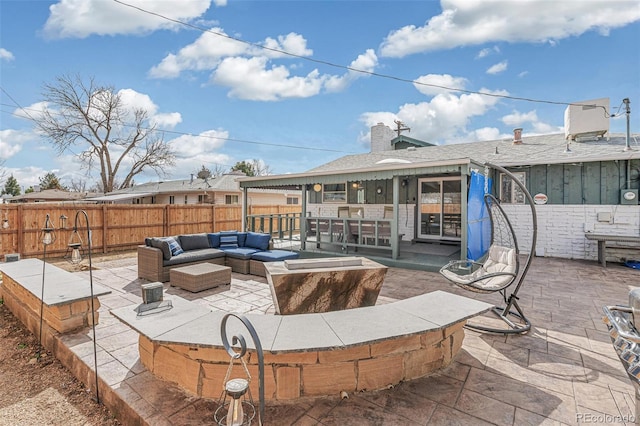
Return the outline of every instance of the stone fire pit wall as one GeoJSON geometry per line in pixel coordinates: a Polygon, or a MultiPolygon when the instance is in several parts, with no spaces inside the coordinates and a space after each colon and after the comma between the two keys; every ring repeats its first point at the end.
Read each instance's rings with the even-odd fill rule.
{"type": "MultiPolygon", "coordinates": [[[[448,365],[461,348],[464,337],[464,325],[469,318],[488,311],[492,305],[442,291],[437,291],[387,304],[326,313],[294,315],[245,315],[255,328],[264,352],[265,398],[269,400],[288,400],[309,396],[337,395],[342,391],[350,392],[379,389],[427,375],[448,365]]],[[[177,384],[194,395],[212,399],[219,398],[230,359],[223,347],[219,326],[226,312],[212,311],[201,305],[171,295],[173,309],[153,315],[138,316],[133,306],[111,310],[112,314],[139,332],[139,351],[141,362],[154,375],[177,384]]],[[[257,357],[248,340],[249,370],[254,379],[251,384],[253,394],[258,395],[258,372],[257,357]]],[[[241,328],[239,323],[228,325],[227,335],[246,335],[246,329],[241,328]]],[[[231,378],[244,375],[241,364],[236,364],[231,378]]]]}
{"type": "MultiPolygon", "coordinates": [[[[304,352],[289,352],[275,353],[265,350],[265,399],[270,400],[288,400],[306,396],[337,396],[342,391],[350,392],[375,390],[424,376],[449,365],[461,347],[464,337],[464,322],[460,322],[444,329],[425,332],[407,337],[394,338],[377,343],[304,352]]],[[[178,344],[166,344],[152,341],[141,335],[139,341],[140,358],[144,366],[160,378],[176,383],[189,392],[200,397],[215,399],[220,396],[229,363],[229,356],[223,348],[209,348],[178,344]]],[[[248,368],[254,379],[251,383],[251,393],[258,396],[258,378],[257,355],[250,353],[248,368]]],[[[235,364],[234,373],[243,374],[241,364],[235,364]]]]}

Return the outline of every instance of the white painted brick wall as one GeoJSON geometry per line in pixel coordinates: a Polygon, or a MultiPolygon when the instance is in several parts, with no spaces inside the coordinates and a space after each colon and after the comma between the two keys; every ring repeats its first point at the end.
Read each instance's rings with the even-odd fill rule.
{"type": "MultiPolygon", "coordinates": [[[[597,242],[585,239],[584,233],[588,228],[592,233],[619,235],[640,235],[640,206],[614,205],[536,205],[536,211],[538,218],[538,236],[536,246],[536,255],[540,256],[573,259],[597,260],[597,242]],[[598,221],[598,213],[609,213],[611,221],[604,222],[598,221]]],[[[530,208],[527,206],[502,204],[503,208],[508,215],[515,229],[521,251],[526,252],[530,246],[532,233],[530,208]]]]}

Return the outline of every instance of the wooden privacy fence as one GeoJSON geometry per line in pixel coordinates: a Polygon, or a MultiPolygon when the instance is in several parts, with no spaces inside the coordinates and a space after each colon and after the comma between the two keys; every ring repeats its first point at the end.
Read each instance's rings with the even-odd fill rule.
{"type": "MultiPolygon", "coordinates": [[[[202,204],[180,205],[110,205],[55,203],[34,203],[4,205],[0,206],[0,255],[11,253],[19,253],[24,258],[41,256],[43,252],[41,237],[47,213],[54,227],[56,240],[47,249],[47,256],[62,257],[67,253],[68,244],[74,227],[77,212],[83,210],[87,213],[91,233],[92,249],[95,253],[106,253],[130,250],[143,243],[145,237],[151,237],[242,229],[242,211],[240,205],[220,205],[202,204]]],[[[247,214],[256,213],[262,215],[300,213],[302,208],[298,205],[275,205],[271,206],[249,206],[247,214]]],[[[77,215],[79,234],[86,246],[87,226],[83,214],[77,215]]]]}

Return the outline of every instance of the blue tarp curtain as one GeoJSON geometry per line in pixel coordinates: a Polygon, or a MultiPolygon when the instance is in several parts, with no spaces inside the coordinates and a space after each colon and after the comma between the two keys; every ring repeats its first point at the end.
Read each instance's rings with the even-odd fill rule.
{"type": "MultiPolygon", "coordinates": [[[[484,201],[485,187],[485,176],[475,171],[472,171],[470,185],[468,193],[467,222],[467,258],[475,261],[481,258],[487,251],[491,242],[491,225],[489,215],[484,201]]],[[[492,179],[488,178],[487,188],[491,188],[492,183],[492,179]]]]}

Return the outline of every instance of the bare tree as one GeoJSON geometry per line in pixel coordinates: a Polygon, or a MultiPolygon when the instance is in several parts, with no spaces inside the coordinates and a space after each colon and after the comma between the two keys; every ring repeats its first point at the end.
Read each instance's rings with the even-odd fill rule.
{"type": "Polygon", "coordinates": [[[255,176],[264,176],[271,175],[272,173],[271,167],[262,160],[260,159],[253,159],[251,162],[252,167],[255,173],[255,176]]]}
{"type": "Polygon", "coordinates": [[[233,166],[231,167],[230,171],[239,171],[243,172],[246,176],[263,176],[272,174],[270,166],[266,164],[263,160],[255,159],[251,160],[245,160],[238,162],[233,166]]]}
{"type": "Polygon", "coordinates": [[[48,106],[36,122],[37,127],[50,139],[60,154],[70,152],[76,155],[88,170],[99,169],[100,179],[97,186],[106,192],[130,186],[135,176],[147,169],[152,169],[159,175],[165,176],[165,168],[173,166],[175,157],[169,146],[155,130],[155,125],[149,122],[149,112],[141,108],[133,108],[125,104],[119,93],[113,87],[98,85],[91,77],[87,83],[79,76],[58,76],[53,84],[44,84],[43,96],[48,106]],[[76,154],[75,149],[81,150],[76,154]]]}

